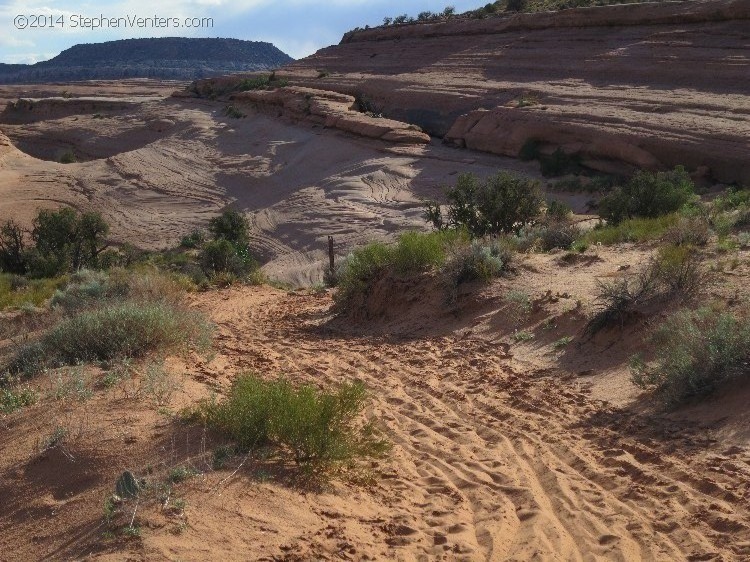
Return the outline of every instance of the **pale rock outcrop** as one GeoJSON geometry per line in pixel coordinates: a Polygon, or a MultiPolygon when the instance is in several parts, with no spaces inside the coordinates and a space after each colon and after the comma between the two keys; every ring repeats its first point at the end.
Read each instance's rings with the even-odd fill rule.
{"type": "Polygon", "coordinates": [[[397,143],[416,144],[429,144],[430,137],[412,125],[391,119],[372,116],[355,110],[356,99],[352,96],[330,91],[301,87],[283,87],[272,90],[253,90],[232,95],[231,100],[236,103],[251,104],[260,110],[301,120],[321,124],[329,128],[335,128],[355,135],[397,143]]]}

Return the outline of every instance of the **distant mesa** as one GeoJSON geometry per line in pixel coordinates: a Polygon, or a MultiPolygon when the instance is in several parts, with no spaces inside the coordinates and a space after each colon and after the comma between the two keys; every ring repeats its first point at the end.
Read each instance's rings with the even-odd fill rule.
{"type": "Polygon", "coordinates": [[[95,44],[80,44],[67,49],[52,59],[31,65],[15,64],[0,64],[0,84],[29,83],[137,78],[188,80],[226,73],[270,70],[280,67],[294,60],[271,43],[233,39],[209,38],[151,38],[119,40],[95,44]]]}

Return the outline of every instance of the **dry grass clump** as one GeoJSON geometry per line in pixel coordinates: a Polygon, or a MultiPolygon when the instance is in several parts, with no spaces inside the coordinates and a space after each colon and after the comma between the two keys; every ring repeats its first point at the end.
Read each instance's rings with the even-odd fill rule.
{"type": "Polygon", "coordinates": [[[15,373],[33,374],[44,368],[79,364],[77,363],[142,357],[150,353],[175,351],[193,345],[204,348],[210,344],[210,327],[200,315],[165,303],[125,301],[83,311],[60,322],[36,341],[21,348],[12,360],[8,370],[15,373]]]}
{"type": "Polygon", "coordinates": [[[714,308],[705,307],[697,310],[681,311],[673,315],[654,331],[652,339],[656,352],[655,360],[647,364],[637,356],[631,363],[633,382],[641,388],[652,390],[667,407],[674,407],[692,398],[706,396],[728,381],[750,376],[750,319],[747,314],[736,314],[714,308]]]}
{"type": "Polygon", "coordinates": [[[599,292],[597,296],[598,310],[585,327],[585,334],[592,336],[603,329],[615,325],[623,326],[631,316],[659,300],[680,299],[688,298],[701,288],[706,279],[700,265],[700,255],[690,246],[666,246],[661,248],[657,254],[642,271],[633,277],[627,277],[611,283],[599,282],[599,292]]]}

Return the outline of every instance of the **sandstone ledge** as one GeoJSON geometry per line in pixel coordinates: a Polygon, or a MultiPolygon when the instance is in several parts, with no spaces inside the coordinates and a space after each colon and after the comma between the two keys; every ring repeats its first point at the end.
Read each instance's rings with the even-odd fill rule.
{"type": "Polygon", "coordinates": [[[397,143],[414,144],[425,144],[430,142],[430,137],[412,125],[399,121],[372,116],[355,110],[356,102],[355,97],[335,92],[303,87],[283,87],[273,90],[257,90],[238,93],[231,96],[231,100],[237,103],[251,104],[260,110],[278,115],[319,124],[344,131],[355,135],[397,143]]]}

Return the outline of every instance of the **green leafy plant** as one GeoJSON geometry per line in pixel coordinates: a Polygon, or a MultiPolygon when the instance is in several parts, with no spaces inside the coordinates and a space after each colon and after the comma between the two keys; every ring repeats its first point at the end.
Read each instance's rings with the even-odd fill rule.
{"type": "Polygon", "coordinates": [[[37,395],[35,391],[28,387],[10,388],[4,387],[0,387],[0,414],[8,414],[27,406],[34,404],[37,399],[37,395]]]}
{"type": "Polygon", "coordinates": [[[425,206],[425,218],[437,229],[441,230],[451,228],[465,229],[472,237],[482,237],[488,235],[517,232],[540,215],[542,201],[539,182],[506,172],[501,172],[483,180],[471,174],[460,175],[455,186],[447,190],[448,207],[447,216],[443,217],[442,208],[435,202],[427,202],[425,206]]]}
{"type": "Polygon", "coordinates": [[[388,443],[380,437],[374,423],[360,421],[362,411],[367,403],[367,394],[362,383],[346,383],[329,392],[307,385],[295,386],[285,380],[266,381],[249,373],[238,378],[224,401],[206,401],[187,415],[193,419],[198,419],[235,440],[241,449],[252,451],[271,447],[282,456],[287,452],[297,464],[316,471],[325,470],[352,463],[361,458],[382,456],[388,449],[388,443]]]}
{"type": "Polygon", "coordinates": [[[644,171],[639,172],[623,186],[615,190],[600,201],[599,210],[600,215],[609,222],[616,225],[625,220],[640,217],[654,218],[674,212],[693,200],[694,196],[694,185],[687,171],[679,165],[673,171],[652,173],[644,171]]]}
{"type": "Polygon", "coordinates": [[[110,228],[99,213],[89,212],[79,214],[72,208],[63,208],[58,210],[41,210],[34,220],[31,237],[35,245],[30,257],[30,268],[33,275],[39,277],[51,277],[70,271],[76,271],[87,266],[95,264],[97,257],[107,246],[103,240],[110,228]]]}

